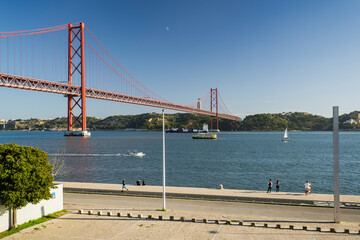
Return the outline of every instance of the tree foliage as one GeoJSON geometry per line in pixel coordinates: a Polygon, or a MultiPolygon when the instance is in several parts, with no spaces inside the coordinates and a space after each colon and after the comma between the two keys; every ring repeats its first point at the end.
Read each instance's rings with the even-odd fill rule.
{"type": "Polygon", "coordinates": [[[320,116],[304,113],[296,113],[280,114],[259,114],[247,116],[241,123],[239,130],[250,131],[282,131],[287,127],[292,130],[312,131],[316,131],[331,130],[331,119],[320,116]]]}
{"type": "Polygon", "coordinates": [[[51,176],[52,167],[49,163],[47,153],[36,148],[27,146],[21,146],[13,143],[11,144],[0,144],[0,204],[14,209],[18,209],[25,206],[29,203],[35,204],[44,199],[51,199],[50,188],[54,187],[52,174],[51,176]]]}

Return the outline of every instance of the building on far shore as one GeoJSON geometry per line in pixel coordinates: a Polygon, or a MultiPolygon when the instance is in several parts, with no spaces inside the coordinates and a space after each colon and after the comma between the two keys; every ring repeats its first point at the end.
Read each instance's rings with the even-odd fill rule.
{"type": "Polygon", "coordinates": [[[354,119],[349,119],[343,122],[343,124],[355,125],[360,124],[360,114],[359,112],[356,120],[354,119]]]}

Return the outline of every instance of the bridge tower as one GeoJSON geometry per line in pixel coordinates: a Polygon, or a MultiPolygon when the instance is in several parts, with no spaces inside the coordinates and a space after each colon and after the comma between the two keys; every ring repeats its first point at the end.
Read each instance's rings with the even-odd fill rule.
{"type": "MultiPolygon", "coordinates": [[[[212,113],[213,109],[216,110],[216,129],[219,129],[218,116],[218,92],[217,88],[213,89],[211,87],[210,94],[210,110],[212,113]]],[[[210,128],[211,129],[213,129],[213,118],[215,117],[211,117],[210,128]]]]}
{"type": "Polygon", "coordinates": [[[79,123],[82,129],[82,131],[86,131],[86,106],[85,67],[85,49],[84,45],[85,41],[84,36],[84,23],[80,21],[80,25],[74,26],[72,24],[68,24],[68,84],[73,85],[74,76],[79,78],[81,82],[81,91],[80,96],[67,94],[68,100],[68,131],[72,131],[75,124],[79,123]]]}

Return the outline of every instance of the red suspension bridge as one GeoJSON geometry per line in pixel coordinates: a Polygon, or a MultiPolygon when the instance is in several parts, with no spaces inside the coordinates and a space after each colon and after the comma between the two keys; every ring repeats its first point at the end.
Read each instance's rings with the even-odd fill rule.
{"type": "Polygon", "coordinates": [[[76,123],[80,124],[83,131],[87,130],[86,123],[86,98],[91,98],[156,107],[206,115],[212,117],[211,124],[212,129],[213,118],[216,118],[218,130],[218,117],[238,121],[238,117],[232,115],[224,103],[217,88],[212,89],[196,102],[188,105],[183,105],[172,103],[153,92],[134,77],[112,56],[82,22],[79,23],[63,25],[41,29],[7,32],[0,32],[0,87],[4,87],[52,93],[66,95],[68,103],[68,130],[71,131],[76,123]]]}

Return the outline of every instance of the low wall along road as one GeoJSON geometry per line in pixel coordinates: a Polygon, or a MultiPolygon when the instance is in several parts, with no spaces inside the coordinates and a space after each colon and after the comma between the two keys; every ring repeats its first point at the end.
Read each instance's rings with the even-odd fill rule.
{"type": "MultiPolygon", "coordinates": [[[[48,200],[43,200],[36,204],[29,204],[22,208],[17,211],[17,223],[22,224],[31,220],[40,218],[41,217],[58,211],[63,210],[63,184],[55,184],[56,188],[51,190],[52,198],[48,200]]],[[[4,206],[0,204],[0,232],[5,231],[10,229],[12,221],[12,211],[4,206]]]]}

